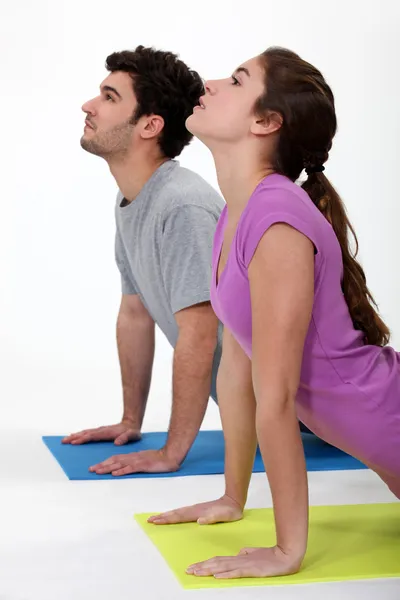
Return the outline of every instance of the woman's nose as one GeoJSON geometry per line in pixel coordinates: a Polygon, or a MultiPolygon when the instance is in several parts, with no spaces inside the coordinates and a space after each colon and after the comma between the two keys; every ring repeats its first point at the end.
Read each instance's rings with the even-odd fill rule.
{"type": "Polygon", "coordinates": [[[216,89],[215,82],[211,80],[207,80],[205,83],[205,90],[208,94],[212,95],[215,93],[216,89]]]}

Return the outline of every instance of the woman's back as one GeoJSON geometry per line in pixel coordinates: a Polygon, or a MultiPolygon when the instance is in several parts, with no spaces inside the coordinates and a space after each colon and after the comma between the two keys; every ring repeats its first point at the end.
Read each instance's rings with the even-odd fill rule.
{"type": "MultiPolygon", "coordinates": [[[[229,258],[219,286],[212,293],[213,303],[220,318],[237,336],[247,353],[251,356],[251,306],[247,270],[258,243],[268,228],[275,223],[286,223],[299,230],[311,240],[315,248],[314,302],[311,319],[304,347],[300,387],[297,397],[298,417],[317,435],[349,452],[369,464],[382,464],[382,457],[390,472],[400,472],[400,355],[390,348],[365,344],[363,333],[355,328],[342,290],[343,266],[341,248],[331,225],[311,200],[305,191],[286,177],[275,174],[265,178],[254,192],[242,214],[229,258]],[[392,456],[396,448],[397,457],[392,456]]],[[[216,233],[214,253],[214,272],[217,265],[226,214],[223,214],[216,233]]]]}

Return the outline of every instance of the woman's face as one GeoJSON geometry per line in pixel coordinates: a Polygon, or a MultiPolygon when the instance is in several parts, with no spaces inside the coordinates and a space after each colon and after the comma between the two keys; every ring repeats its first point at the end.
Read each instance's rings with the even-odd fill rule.
{"type": "Polygon", "coordinates": [[[213,147],[217,143],[237,143],[251,135],[257,125],[257,116],[253,113],[256,100],[263,94],[265,87],[265,73],[258,56],[244,63],[236,69],[231,77],[219,80],[207,81],[205,87],[206,91],[199,101],[201,105],[194,108],[193,114],[188,117],[186,124],[189,131],[209,147],[213,147]]]}

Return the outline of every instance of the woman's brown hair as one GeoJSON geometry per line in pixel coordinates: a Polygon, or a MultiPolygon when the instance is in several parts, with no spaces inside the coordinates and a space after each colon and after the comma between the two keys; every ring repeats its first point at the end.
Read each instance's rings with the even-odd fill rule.
{"type": "Polygon", "coordinates": [[[329,86],[320,72],[293,52],[280,48],[269,48],[260,56],[265,72],[266,91],[257,101],[255,109],[257,113],[264,114],[272,111],[282,116],[282,122],[277,143],[274,167],[276,171],[296,182],[305,168],[309,178],[301,185],[315,204],[331,224],[341,247],[343,264],[343,273],[342,288],[355,329],[363,331],[366,344],[383,346],[388,343],[390,336],[389,329],[378,314],[376,304],[367,286],[365,274],[361,265],[357,262],[358,244],[356,235],[347,215],[343,202],[323,172],[323,165],[327,161],[337,126],[334,97],[329,86]],[[352,251],[349,236],[349,231],[355,240],[355,252],[352,251]]]}

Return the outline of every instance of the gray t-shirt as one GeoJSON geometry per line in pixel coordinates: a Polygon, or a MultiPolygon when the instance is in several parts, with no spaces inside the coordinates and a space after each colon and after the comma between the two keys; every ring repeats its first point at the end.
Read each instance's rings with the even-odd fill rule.
{"type": "MultiPolygon", "coordinates": [[[[175,160],[169,160],[161,165],[144,186],[134,201],[127,203],[119,192],[115,209],[116,221],[115,256],[121,276],[122,294],[137,294],[163,333],[174,348],[178,337],[178,329],[174,314],[187,307],[210,300],[210,291],[212,260],[212,245],[217,222],[225,202],[214,188],[197,174],[183,167],[175,160]]],[[[210,394],[216,401],[216,377],[221,355],[222,337],[222,324],[219,325],[218,340],[214,361],[210,394]]]]}

